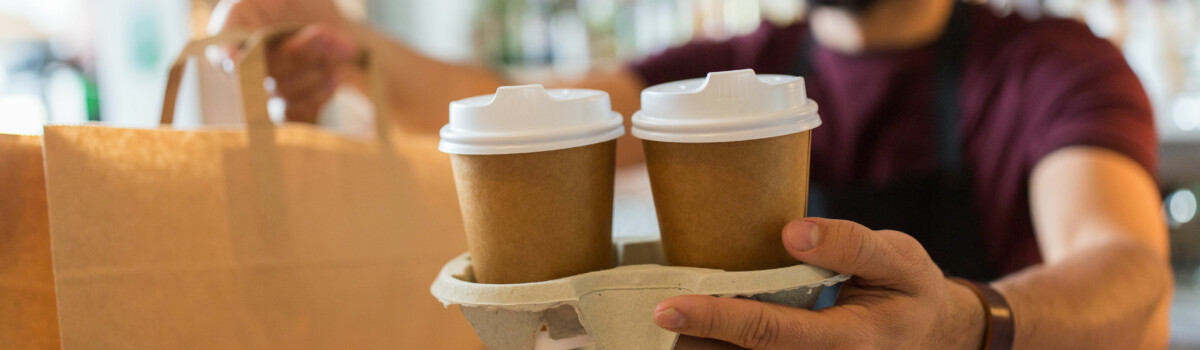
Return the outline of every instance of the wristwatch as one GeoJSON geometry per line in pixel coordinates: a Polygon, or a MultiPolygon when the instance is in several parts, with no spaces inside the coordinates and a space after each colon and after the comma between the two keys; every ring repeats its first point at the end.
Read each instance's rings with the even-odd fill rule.
{"type": "Polygon", "coordinates": [[[984,338],[981,349],[986,350],[1011,350],[1013,346],[1014,333],[1015,333],[1013,313],[1006,299],[997,291],[988,284],[972,281],[960,278],[950,278],[950,280],[968,287],[980,300],[985,311],[986,321],[984,338]]]}

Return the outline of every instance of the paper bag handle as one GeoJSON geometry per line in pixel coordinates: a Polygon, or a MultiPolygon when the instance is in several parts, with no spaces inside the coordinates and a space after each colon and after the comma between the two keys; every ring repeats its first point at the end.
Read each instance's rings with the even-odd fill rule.
{"type": "Polygon", "coordinates": [[[191,57],[200,56],[206,48],[212,45],[235,43],[239,46],[247,40],[251,34],[243,31],[227,31],[211,36],[190,41],[183,47],[169,70],[160,119],[160,124],[167,125],[172,124],[180,85],[187,61],[191,57]]]}
{"type": "MultiPolygon", "coordinates": [[[[207,46],[218,44],[241,44],[241,50],[236,61],[242,98],[243,115],[248,128],[273,127],[267,107],[268,98],[264,84],[267,74],[266,63],[267,47],[300,30],[303,26],[291,24],[285,24],[265,27],[251,34],[235,31],[223,33],[192,41],[185,46],[172,66],[168,78],[161,119],[162,124],[172,124],[178,90],[188,58],[200,55],[207,46]]],[[[380,139],[386,139],[389,128],[388,114],[381,69],[362,34],[351,31],[352,36],[361,49],[359,56],[359,63],[368,79],[368,94],[375,110],[374,114],[375,128],[380,139]]]]}

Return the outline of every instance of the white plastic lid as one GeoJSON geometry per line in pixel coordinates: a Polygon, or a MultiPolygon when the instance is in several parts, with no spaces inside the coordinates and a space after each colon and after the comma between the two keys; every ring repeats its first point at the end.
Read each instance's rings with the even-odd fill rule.
{"type": "Polygon", "coordinates": [[[495,94],[478,96],[451,102],[450,107],[449,123],[440,130],[439,150],[446,153],[479,155],[525,153],[556,150],[588,145],[615,139],[624,134],[622,117],[611,109],[609,95],[604,91],[583,89],[556,89],[546,90],[542,85],[500,86],[495,94]]]}
{"type": "Polygon", "coordinates": [[[785,75],[756,75],[752,69],[708,73],[706,78],[691,79],[656,85],[643,90],[641,96],[642,109],[633,115],[633,135],[641,139],[666,142],[699,143],[742,141],[780,136],[813,129],[821,124],[816,103],[807,97],[803,78],[785,75]]]}

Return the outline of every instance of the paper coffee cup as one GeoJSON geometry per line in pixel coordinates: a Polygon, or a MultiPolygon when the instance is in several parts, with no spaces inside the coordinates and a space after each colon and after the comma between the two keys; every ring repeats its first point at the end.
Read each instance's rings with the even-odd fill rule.
{"type": "Polygon", "coordinates": [[[622,116],[612,111],[607,93],[595,90],[573,89],[545,89],[540,85],[500,87],[496,93],[455,101],[450,104],[450,122],[441,131],[440,150],[451,155],[475,279],[481,283],[505,284],[544,281],[612,267],[614,257],[611,234],[615,149],[615,139],[624,134],[622,116]]]}
{"type": "Polygon", "coordinates": [[[633,116],[633,135],[643,140],[665,255],[669,264],[739,271],[775,268],[797,264],[782,246],[781,232],[787,222],[805,217],[808,188],[811,130],[820,125],[816,103],[806,97],[803,78],[783,75],[757,75],[751,70],[709,73],[708,77],[656,85],[642,91],[642,109],[633,116]]]}

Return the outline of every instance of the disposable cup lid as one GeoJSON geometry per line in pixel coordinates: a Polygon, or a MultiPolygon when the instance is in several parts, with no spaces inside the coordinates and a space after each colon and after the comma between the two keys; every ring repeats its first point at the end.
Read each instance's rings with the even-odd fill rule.
{"type": "Polygon", "coordinates": [[[477,155],[527,153],[564,149],[594,144],[615,139],[625,133],[621,115],[612,111],[608,94],[600,90],[577,89],[545,89],[542,85],[502,86],[494,94],[477,96],[451,102],[449,123],[441,129],[439,147],[442,152],[454,154],[473,154],[477,155]]]}
{"type": "Polygon", "coordinates": [[[640,139],[666,142],[701,143],[742,141],[786,135],[813,129],[821,124],[816,103],[807,97],[803,77],[783,75],[755,74],[752,69],[708,73],[706,78],[691,79],[656,85],[643,90],[641,96],[642,109],[633,115],[632,134],[640,139]]]}

